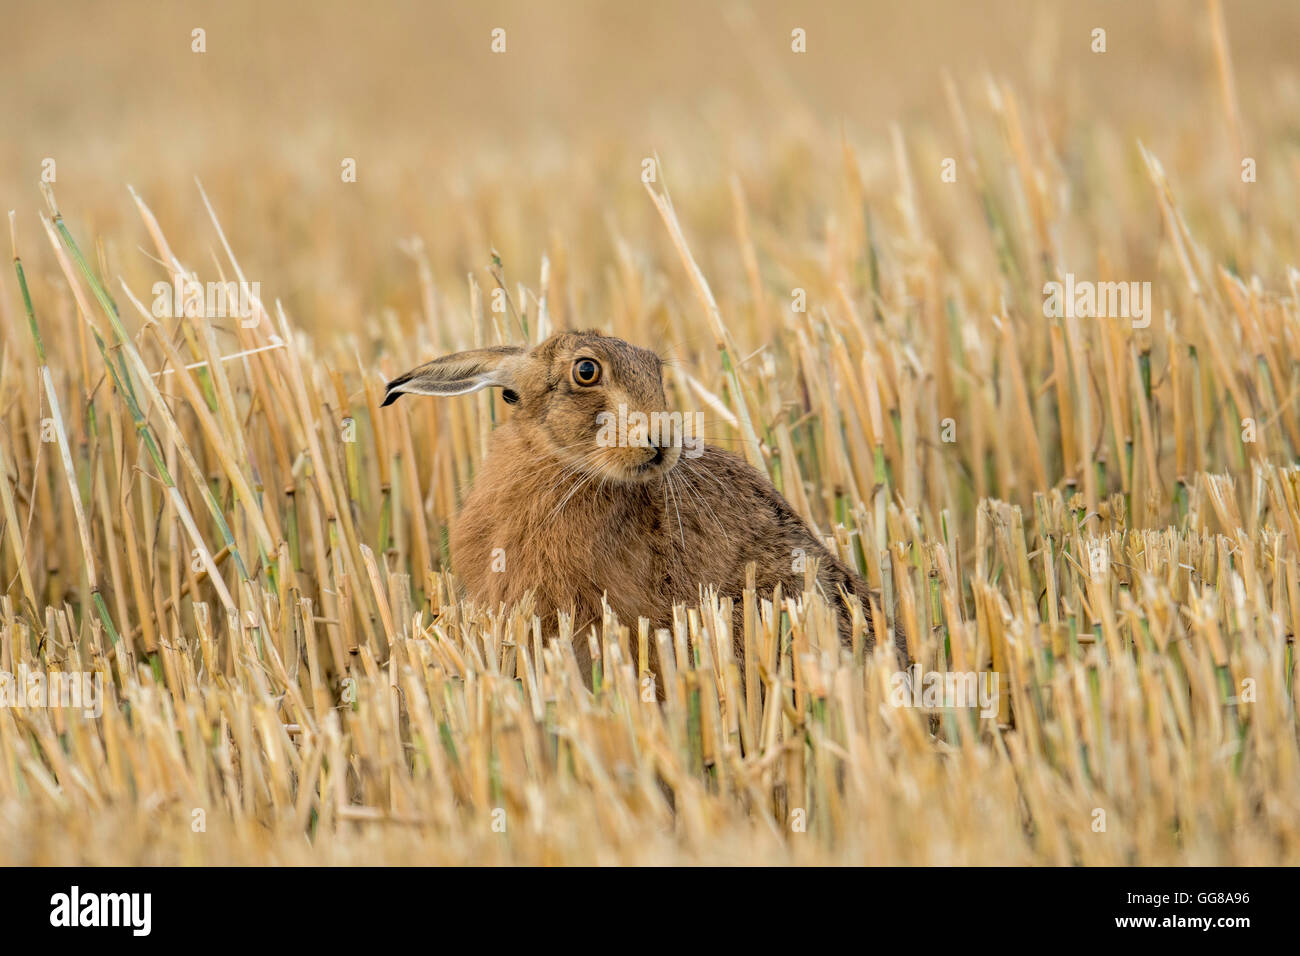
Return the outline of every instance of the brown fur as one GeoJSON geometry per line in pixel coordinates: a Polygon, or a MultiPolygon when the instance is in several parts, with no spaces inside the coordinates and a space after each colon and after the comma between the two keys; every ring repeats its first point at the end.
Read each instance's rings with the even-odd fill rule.
{"type": "MultiPolygon", "coordinates": [[[[517,602],[531,592],[537,609],[554,629],[556,611],[573,611],[576,634],[600,619],[602,596],[625,624],[646,616],[654,627],[670,627],[672,604],[695,602],[701,585],[715,585],[721,594],[740,600],[749,562],[756,563],[758,592],[768,597],[778,582],[786,595],[802,592],[805,576],[794,568],[796,548],[819,565],[817,582],[838,613],[841,639],[850,640],[850,615],[840,602],[841,589],[863,601],[869,593],[865,583],[821,544],[764,475],[733,454],[708,445],[698,457],[683,456],[681,446],[666,445],[655,463],[656,447],[600,447],[596,415],[625,404],[629,410],[666,411],[660,358],[654,353],[593,331],[556,333],[530,351],[498,348],[459,353],[421,366],[390,384],[386,405],[403,392],[458,394],[489,385],[502,386],[515,401],[515,413],[494,432],[488,455],[451,531],[452,564],[473,599],[491,604],[517,602]],[[601,363],[601,382],[584,388],[573,378],[573,363],[586,357],[601,363]],[[504,549],[505,569],[492,569],[497,548],[504,549]]],[[[587,658],[585,639],[574,650],[582,663],[587,658]]]]}

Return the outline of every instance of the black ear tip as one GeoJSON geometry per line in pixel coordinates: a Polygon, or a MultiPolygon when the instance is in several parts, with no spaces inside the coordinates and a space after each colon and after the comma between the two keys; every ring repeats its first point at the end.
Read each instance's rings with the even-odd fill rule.
{"type": "Polygon", "coordinates": [[[399,387],[407,382],[411,379],[411,374],[407,373],[388,382],[386,396],[380,407],[385,407],[396,401],[403,393],[399,387]]]}

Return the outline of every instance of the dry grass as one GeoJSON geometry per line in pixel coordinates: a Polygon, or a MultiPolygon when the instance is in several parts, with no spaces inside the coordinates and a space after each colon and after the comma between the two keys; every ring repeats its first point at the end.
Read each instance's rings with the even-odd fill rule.
{"type": "Polygon", "coordinates": [[[435,187],[438,227],[392,256],[369,311],[331,268],[397,236],[354,235],[298,208],[276,226],[234,201],[246,188],[255,209],[273,209],[290,168],[271,158],[197,213],[149,211],[150,190],[86,211],[47,204],[13,218],[19,268],[0,282],[0,671],[101,672],[109,699],[98,719],[72,709],[0,709],[0,863],[1300,863],[1300,751],[1294,635],[1300,609],[1300,310],[1295,109],[1243,118],[1246,95],[1213,17],[1204,17],[1206,80],[1223,128],[1194,142],[1176,122],[1147,132],[1087,101],[1066,106],[983,76],[946,79],[924,122],[875,137],[833,133],[806,117],[722,174],[699,172],[663,148],[657,182],[640,183],[640,151],[588,149],[564,164],[476,170],[466,182],[435,187]],[[814,594],[682,608],[671,634],[608,619],[596,635],[598,671],[584,680],[565,640],[542,647],[527,609],[482,609],[457,600],[446,530],[503,403],[488,395],[377,407],[386,378],[435,353],[590,325],[667,351],[674,404],[707,413],[710,437],[759,463],[798,510],[882,591],[881,626],[900,620],[926,671],[996,670],[1003,690],[997,716],[893,706],[887,658],[839,657],[825,607],[814,594]],[[1153,321],[1044,317],[1043,284],[1064,276],[1152,283],[1153,321]],[[154,319],[154,281],[259,281],[254,323],[200,316],[154,319]],[[277,276],[241,267],[231,217],[244,235],[270,228],[295,278],[317,267],[329,294],[277,288],[277,276]],[[661,643],[667,701],[644,703],[639,684],[649,642],[661,643]],[[739,615],[750,651],[739,666],[725,637],[739,615]],[[1261,182],[1241,184],[1238,141],[1257,159],[1261,182]],[[957,158],[958,183],[939,180],[943,157],[957,158]],[[539,253],[520,262],[493,246],[539,253]]]}

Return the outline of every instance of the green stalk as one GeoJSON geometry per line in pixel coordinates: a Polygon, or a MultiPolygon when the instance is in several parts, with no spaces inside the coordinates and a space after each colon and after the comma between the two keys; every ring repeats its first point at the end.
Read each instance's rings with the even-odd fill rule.
{"type": "MultiPolygon", "coordinates": [[[[119,635],[101,594],[86,519],[57,396],[46,359],[46,355],[21,261],[14,241],[14,265],[29,325],[37,353],[41,376],[50,405],[59,449],[73,502],[74,513],[82,546],[92,601],[113,645],[118,643],[119,635]]],[[[11,212],[11,238],[13,238],[13,216],[11,212]]]]}
{"type": "MultiPolygon", "coordinates": [[[[151,427],[145,418],[137,400],[125,362],[121,360],[121,375],[113,366],[101,336],[92,328],[97,345],[119,391],[123,395],[139,433],[160,476],[171,490],[179,490],[165,465],[151,427]]],[[[132,341],[121,322],[117,307],[103,286],[90,269],[56,208],[53,220],[55,228],[107,317],[122,349],[139,360],[132,341]]],[[[198,483],[203,498],[234,561],[242,581],[252,581],[222,509],[201,475],[198,483]]],[[[181,453],[188,458],[188,452],[181,453]]]]}

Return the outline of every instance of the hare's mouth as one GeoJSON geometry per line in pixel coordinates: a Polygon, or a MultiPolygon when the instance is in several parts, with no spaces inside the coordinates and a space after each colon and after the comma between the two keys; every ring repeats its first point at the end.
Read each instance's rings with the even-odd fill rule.
{"type": "Polygon", "coordinates": [[[682,450],[673,444],[660,445],[645,445],[614,450],[600,456],[596,468],[610,481],[629,484],[640,484],[657,479],[675,467],[682,450]]]}
{"type": "Polygon", "coordinates": [[[680,449],[674,446],[659,446],[645,450],[654,453],[634,467],[633,472],[634,477],[640,480],[648,480],[668,472],[675,466],[680,455],[680,449]]]}

